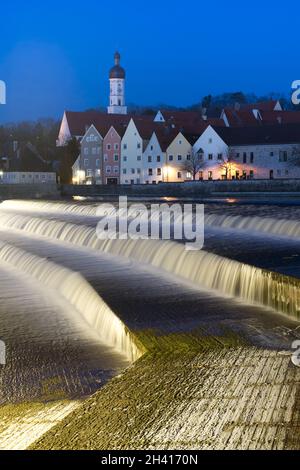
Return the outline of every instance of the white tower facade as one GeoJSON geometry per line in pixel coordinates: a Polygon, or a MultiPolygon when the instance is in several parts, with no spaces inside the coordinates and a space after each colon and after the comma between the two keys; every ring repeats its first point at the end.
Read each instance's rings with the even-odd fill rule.
{"type": "Polygon", "coordinates": [[[110,87],[110,94],[108,110],[108,114],[127,114],[127,108],[125,104],[125,71],[120,65],[120,54],[116,51],[114,58],[115,64],[110,71],[109,75],[110,87]]]}

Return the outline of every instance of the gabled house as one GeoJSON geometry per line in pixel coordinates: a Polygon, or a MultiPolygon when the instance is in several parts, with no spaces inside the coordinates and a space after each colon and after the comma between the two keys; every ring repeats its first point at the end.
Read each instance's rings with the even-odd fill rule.
{"type": "Polygon", "coordinates": [[[229,179],[255,179],[300,178],[300,124],[288,124],[288,125],[239,128],[218,128],[208,127],[193,145],[193,152],[198,153],[201,158],[202,163],[198,178],[206,180],[229,179]]]}
{"type": "Polygon", "coordinates": [[[192,153],[192,146],[189,140],[184,136],[180,131],[168,146],[166,150],[166,159],[165,182],[183,182],[187,180],[192,180],[192,176],[191,172],[188,168],[188,163],[191,159],[192,153]]]}
{"type": "Polygon", "coordinates": [[[112,125],[104,137],[103,144],[103,154],[102,177],[102,184],[120,184],[120,172],[121,150],[121,136],[112,125]]]}
{"type": "Polygon", "coordinates": [[[76,184],[102,184],[102,165],[103,143],[103,138],[94,125],[91,125],[87,130],[81,141],[81,147],[80,154],[73,167],[73,182],[76,184]]]}

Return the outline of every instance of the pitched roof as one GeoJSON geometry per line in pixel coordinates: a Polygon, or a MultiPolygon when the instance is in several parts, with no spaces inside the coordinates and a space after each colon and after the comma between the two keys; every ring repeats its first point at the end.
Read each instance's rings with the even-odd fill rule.
{"type": "MultiPolygon", "coordinates": [[[[109,114],[102,112],[95,111],[77,112],[67,111],[65,112],[69,127],[70,132],[72,136],[83,136],[88,128],[93,124],[103,137],[106,135],[111,126],[114,126],[118,133],[122,136],[125,131],[128,124],[131,118],[137,116],[130,114],[125,115],[119,114],[109,114]]],[[[153,120],[154,116],[145,115],[137,118],[148,122],[153,120]]]]}
{"type": "Polygon", "coordinates": [[[262,101],[262,102],[242,104],[241,107],[242,110],[250,110],[257,109],[261,111],[274,111],[275,107],[277,104],[279,100],[270,100],[268,101],[262,101]]]}
{"type": "Polygon", "coordinates": [[[300,112],[298,111],[262,111],[261,114],[262,118],[262,122],[266,124],[275,124],[273,125],[279,124],[300,123],[300,112]]]}
{"type": "Polygon", "coordinates": [[[224,111],[230,127],[237,127],[254,126],[258,126],[260,123],[255,117],[252,109],[242,110],[236,110],[229,108],[225,108],[224,111]]]}
{"type": "Polygon", "coordinates": [[[279,144],[300,143],[300,124],[285,124],[287,125],[270,126],[250,127],[238,128],[240,127],[232,128],[228,127],[224,128],[214,128],[218,135],[229,145],[258,145],[279,144]]]}

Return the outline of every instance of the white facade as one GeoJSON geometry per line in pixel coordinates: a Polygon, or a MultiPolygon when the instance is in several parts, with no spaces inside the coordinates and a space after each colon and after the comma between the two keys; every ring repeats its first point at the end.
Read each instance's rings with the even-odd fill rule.
{"type": "Polygon", "coordinates": [[[108,114],[127,114],[127,108],[125,105],[125,79],[115,78],[110,79],[110,96],[109,100],[110,104],[108,108],[108,114]]]}
{"type": "Polygon", "coordinates": [[[121,173],[120,178],[121,184],[142,184],[143,174],[142,170],[143,168],[143,163],[142,159],[143,155],[143,140],[138,131],[133,119],[131,119],[121,142],[121,173]]]}
{"type": "Polygon", "coordinates": [[[300,178],[300,135],[299,138],[299,143],[267,144],[245,145],[227,145],[213,128],[210,125],[203,133],[196,142],[193,147],[193,152],[201,154],[203,163],[199,172],[200,179],[208,180],[231,179],[265,179],[300,178]]]}
{"type": "Polygon", "coordinates": [[[72,139],[72,137],[69,126],[66,114],[66,112],[64,112],[63,118],[61,124],[58,138],[56,142],[56,145],[59,147],[65,146],[66,145],[68,141],[72,139]]]}
{"type": "Polygon", "coordinates": [[[143,183],[148,184],[155,184],[164,181],[166,165],[166,152],[163,152],[155,132],[152,135],[150,140],[144,151],[143,156],[143,183]]]}
{"type": "Polygon", "coordinates": [[[229,150],[228,146],[211,126],[208,126],[193,146],[193,153],[194,155],[198,154],[200,158],[200,170],[198,178],[206,180],[211,179],[222,179],[226,172],[226,169],[224,164],[228,158],[229,150]],[[201,160],[203,163],[201,166],[201,160]]]}

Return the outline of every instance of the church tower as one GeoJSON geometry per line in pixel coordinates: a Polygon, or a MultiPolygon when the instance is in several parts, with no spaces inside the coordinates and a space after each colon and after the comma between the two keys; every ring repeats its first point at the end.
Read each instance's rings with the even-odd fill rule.
{"type": "Polygon", "coordinates": [[[120,65],[120,55],[117,51],[114,56],[114,60],[115,64],[111,69],[109,74],[110,88],[110,100],[108,110],[108,114],[127,114],[127,108],[125,105],[125,71],[120,65]]]}

